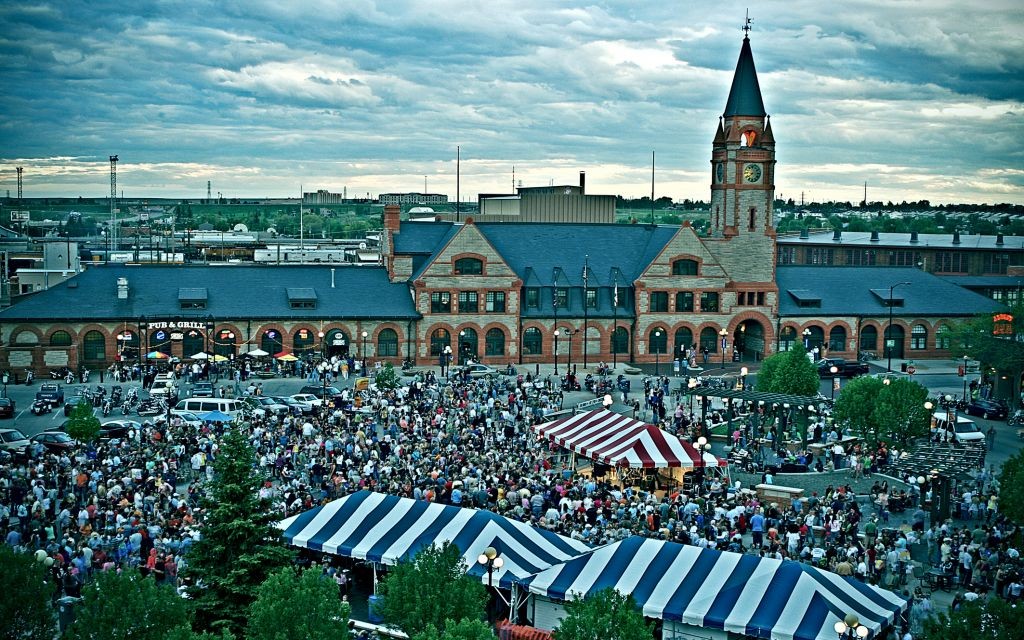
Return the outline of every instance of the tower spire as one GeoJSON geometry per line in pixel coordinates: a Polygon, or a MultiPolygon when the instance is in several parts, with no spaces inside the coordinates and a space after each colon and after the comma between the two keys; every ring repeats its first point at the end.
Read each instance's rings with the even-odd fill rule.
{"type": "Polygon", "coordinates": [[[744,39],[749,39],[749,33],[752,28],[751,26],[752,20],[749,16],[749,8],[746,11],[745,21],[743,27],[741,28],[744,32],[744,39]]]}
{"type": "Polygon", "coordinates": [[[738,116],[765,117],[766,113],[764,107],[749,40],[750,25],[752,21],[748,14],[743,27],[744,36],[740,53],[724,114],[725,117],[738,116]]]}

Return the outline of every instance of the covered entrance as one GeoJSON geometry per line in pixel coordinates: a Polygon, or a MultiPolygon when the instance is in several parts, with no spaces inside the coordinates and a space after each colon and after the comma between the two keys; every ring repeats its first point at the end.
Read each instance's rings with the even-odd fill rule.
{"type": "Polygon", "coordinates": [[[332,329],[326,333],[324,340],[325,349],[325,353],[328,358],[335,357],[343,358],[348,357],[350,341],[345,332],[339,329],[332,329]]]}
{"type": "Polygon", "coordinates": [[[765,328],[758,320],[749,319],[742,321],[733,333],[733,343],[739,360],[746,361],[757,361],[763,359],[765,352],[765,328]]]}
{"type": "Polygon", "coordinates": [[[898,325],[891,325],[886,328],[885,333],[885,342],[884,340],[885,351],[884,356],[887,358],[893,358],[900,359],[904,358],[904,352],[905,332],[902,326],[898,325]]]}

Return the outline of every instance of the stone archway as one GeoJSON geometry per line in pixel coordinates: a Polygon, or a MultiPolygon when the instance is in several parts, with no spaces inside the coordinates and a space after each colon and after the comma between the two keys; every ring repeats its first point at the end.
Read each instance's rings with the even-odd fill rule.
{"type": "Polygon", "coordinates": [[[766,334],[764,325],[757,320],[748,318],[737,325],[733,333],[733,343],[741,361],[756,361],[764,358],[766,350],[766,334]]]}

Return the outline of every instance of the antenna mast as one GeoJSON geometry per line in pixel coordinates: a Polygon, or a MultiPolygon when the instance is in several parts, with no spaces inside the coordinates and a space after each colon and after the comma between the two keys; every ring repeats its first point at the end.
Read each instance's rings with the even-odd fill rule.
{"type": "Polygon", "coordinates": [[[116,201],[117,197],[117,184],[116,173],[117,169],[118,155],[109,155],[110,169],[110,202],[111,224],[110,234],[111,240],[111,251],[116,250],[117,246],[117,213],[119,212],[116,201]]]}

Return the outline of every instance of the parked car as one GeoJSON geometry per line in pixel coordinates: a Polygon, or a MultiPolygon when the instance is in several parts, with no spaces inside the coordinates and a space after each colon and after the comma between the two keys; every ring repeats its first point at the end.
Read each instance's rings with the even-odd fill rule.
{"type": "MultiPolygon", "coordinates": [[[[325,396],[325,388],[321,385],[305,385],[300,389],[299,394],[304,394],[312,395],[322,400],[325,396]]],[[[327,386],[326,389],[326,398],[333,398],[341,395],[342,393],[337,387],[327,386]]]]}
{"type": "Polygon", "coordinates": [[[15,414],[15,401],[10,398],[0,398],[0,418],[13,418],[15,414]]]}
{"type": "Polygon", "coordinates": [[[65,433],[60,431],[47,431],[31,436],[30,441],[34,444],[42,444],[47,451],[55,453],[63,453],[72,450],[77,446],[77,442],[65,433]]]}
{"type": "Polygon", "coordinates": [[[6,451],[17,457],[22,457],[27,455],[27,449],[30,443],[27,437],[20,431],[16,429],[0,429],[0,450],[6,451]]]}
{"type": "MultiPolygon", "coordinates": [[[[183,425],[196,429],[201,429],[205,423],[194,413],[186,411],[172,410],[172,415],[177,418],[180,419],[183,425]]],[[[167,420],[166,413],[158,416],[154,417],[154,423],[158,425],[164,424],[167,420]]]]}
{"type": "Polygon", "coordinates": [[[456,370],[464,375],[468,373],[469,378],[484,378],[489,379],[494,378],[500,375],[505,375],[505,371],[496,369],[487,365],[476,363],[475,364],[465,365],[456,370]]]}
{"type": "Polygon", "coordinates": [[[254,416],[274,415],[283,416],[290,413],[290,408],[286,405],[280,403],[272,397],[262,396],[259,397],[251,396],[244,399],[245,403],[250,407],[254,416]]]}
{"type": "Polygon", "coordinates": [[[190,397],[214,397],[214,388],[212,383],[208,382],[197,382],[192,385],[190,397]]]}
{"type": "Polygon", "coordinates": [[[92,407],[92,403],[90,398],[80,395],[76,395],[67,399],[67,400],[64,404],[64,415],[68,417],[78,404],[84,403],[92,407]]]}
{"type": "Polygon", "coordinates": [[[303,407],[303,413],[311,413],[324,402],[321,399],[314,395],[310,394],[294,394],[290,398],[303,407]]]}
{"type": "Polygon", "coordinates": [[[980,398],[972,401],[965,408],[965,413],[972,415],[979,416],[985,419],[994,419],[1005,420],[1008,416],[1008,408],[1000,402],[980,398]]]}
{"type": "Polygon", "coordinates": [[[64,402],[65,396],[64,391],[60,384],[54,383],[44,383],[36,393],[35,400],[44,400],[49,401],[51,405],[55,406],[64,402]]]}
{"type": "Polygon", "coordinates": [[[271,396],[270,398],[278,403],[286,406],[289,408],[289,412],[295,415],[300,415],[308,413],[308,405],[300,403],[288,396],[271,396]]]}
{"type": "Polygon", "coordinates": [[[826,358],[819,360],[816,364],[818,370],[819,376],[823,378],[836,377],[850,377],[868,373],[870,368],[867,363],[856,361],[848,361],[841,358],[826,358]],[[830,372],[833,366],[838,370],[834,373],[830,372]]]}
{"type": "Polygon", "coordinates": [[[101,424],[99,439],[121,439],[128,436],[129,431],[134,430],[138,431],[142,427],[141,423],[130,420],[113,420],[101,424]]]}

